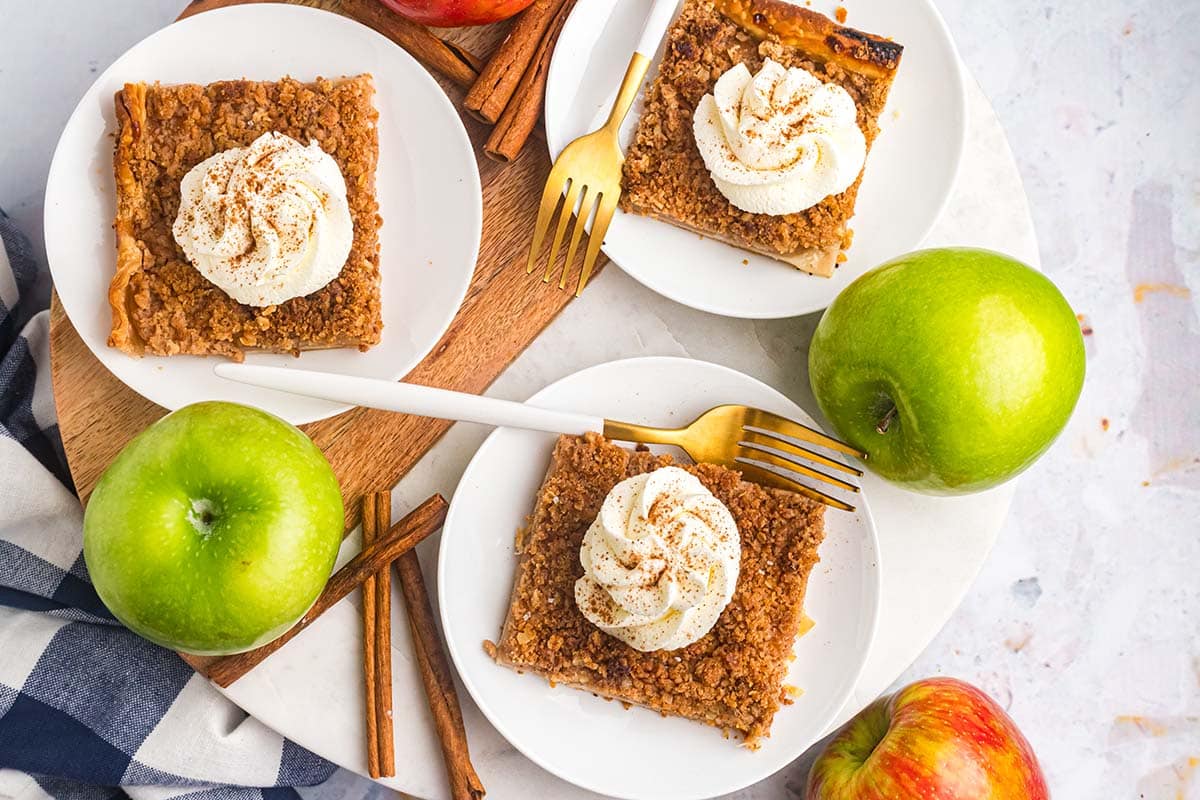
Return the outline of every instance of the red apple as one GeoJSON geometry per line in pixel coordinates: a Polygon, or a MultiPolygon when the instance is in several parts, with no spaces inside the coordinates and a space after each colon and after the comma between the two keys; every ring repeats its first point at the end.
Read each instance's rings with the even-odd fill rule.
{"type": "Polygon", "coordinates": [[[847,723],[837,734],[814,763],[808,779],[806,800],[1049,800],[1049,791],[1030,745],[1007,714],[987,694],[968,684],[952,678],[933,678],[915,682],[891,696],[878,699],[847,723]]]}
{"type": "Polygon", "coordinates": [[[394,11],[416,22],[426,25],[444,27],[482,25],[506,19],[523,10],[531,4],[532,0],[379,0],[394,11]]]}

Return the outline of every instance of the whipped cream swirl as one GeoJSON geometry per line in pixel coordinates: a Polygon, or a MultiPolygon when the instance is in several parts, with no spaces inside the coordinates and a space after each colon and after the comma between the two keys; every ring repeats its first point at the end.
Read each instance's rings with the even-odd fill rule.
{"type": "Polygon", "coordinates": [[[692,125],[697,146],[717,188],[736,208],[753,213],[779,215],[799,212],[849,188],[861,173],[866,157],[866,139],[858,126],[855,102],[842,86],[823,82],[805,69],[787,68],[768,58],[758,73],[753,75],[743,63],[726,71],[716,83],[713,93],[703,96],[695,112],[692,125]]]}
{"type": "Polygon", "coordinates": [[[734,594],[740,567],[740,536],[730,511],[695,476],[677,467],[666,467],[621,481],[610,492],[584,538],[579,556],[585,573],[575,584],[575,600],[583,615],[597,627],[641,651],[682,648],[710,631],[734,594]]]}
{"type": "Polygon", "coordinates": [[[257,307],[273,306],[317,291],[337,277],[346,263],[354,236],[344,177],[335,161],[314,142],[306,146],[285,135],[269,131],[244,148],[232,148],[212,156],[191,169],[181,181],[181,205],[173,227],[173,235],[191,263],[206,278],[238,302],[257,307]]]}

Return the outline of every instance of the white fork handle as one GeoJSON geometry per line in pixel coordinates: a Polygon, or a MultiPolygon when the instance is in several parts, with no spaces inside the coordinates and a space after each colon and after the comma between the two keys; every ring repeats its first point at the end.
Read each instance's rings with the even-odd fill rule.
{"type": "Polygon", "coordinates": [[[678,5],[678,0],[655,0],[645,22],[636,51],[648,59],[652,59],[664,35],[678,5]]]}
{"type": "Polygon", "coordinates": [[[237,382],[332,401],[428,417],[573,435],[604,431],[604,418],[534,407],[515,402],[406,383],[298,369],[229,363],[220,363],[213,368],[216,375],[237,382]]]}

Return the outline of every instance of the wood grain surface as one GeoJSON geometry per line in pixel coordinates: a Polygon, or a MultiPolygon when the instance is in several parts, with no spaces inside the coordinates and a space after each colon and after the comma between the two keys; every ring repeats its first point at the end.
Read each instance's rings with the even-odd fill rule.
{"type": "MultiPolygon", "coordinates": [[[[570,294],[541,284],[540,275],[527,276],[524,264],[537,205],[550,164],[542,141],[532,140],[519,160],[504,167],[481,155],[481,148],[490,128],[461,112],[463,88],[453,80],[435,74],[460,112],[475,148],[483,189],[483,236],[473,281],[453,324],[429,355],[405,378],[408,382],[481,393],[539,334],[570,300],[570,294]]],[[[129,439],[167,412],[118,382],[90,353],[54,297],[51,313],[52,378],[61,434],[75,484],[84,503],[102,472],[129,439]]],[[[449,428],[449,422],[358,408],[303,427],[329,459],[341,483],[349,528],[356,524],[363,493],[393,487],[449,428]]],[[[477,55],[488,55],[506,31],[504,24],[480,28],[437,31],[439,35],[477,55]]],[[[303,3],[355,17],[370,13],[374,28],[390,35],[377,13],[376,0],[309,0],[303,3]]],[[[229,0],[202,0],[189,6],[185,13],[232,4],[229,0]]],[[[389,254],[383,251],[381,261],[385,281],[389,254]]]]}

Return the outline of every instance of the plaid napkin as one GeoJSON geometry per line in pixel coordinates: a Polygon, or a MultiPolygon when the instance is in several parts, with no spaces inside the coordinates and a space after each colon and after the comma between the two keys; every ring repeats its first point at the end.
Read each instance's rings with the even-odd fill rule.
{"type": "Polygon", "coordinates": [[[331,776],[335,767],[264,726],[231,703],[173,653],[137,637],[114,620],[91,587],[82,555],[81,512],[63,457],[50,386],[48,312],[29,308],[37,270],[28,244],[0,210],[0,462],[0,798],[86,800],[128,796],[136,800],[161,800],[184,796],[198,800],[284,800],[301,796],[292,787],[317,785],[331,776]]]}

